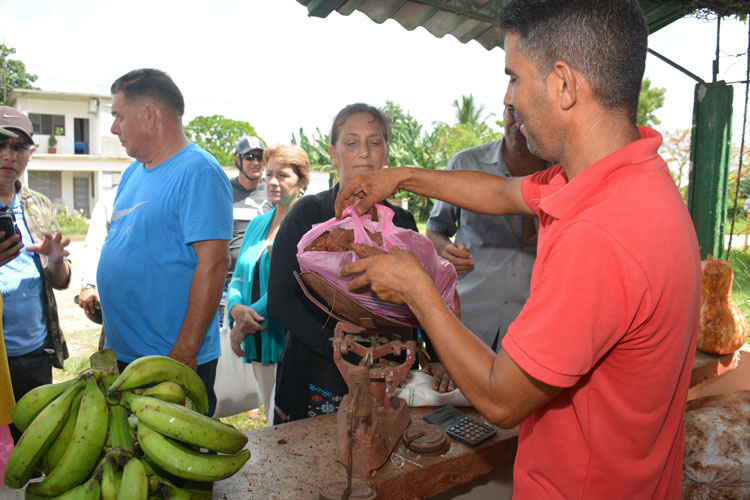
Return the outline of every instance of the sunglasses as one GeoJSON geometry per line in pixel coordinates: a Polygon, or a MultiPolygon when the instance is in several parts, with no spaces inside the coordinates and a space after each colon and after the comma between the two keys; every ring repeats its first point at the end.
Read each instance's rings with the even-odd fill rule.
{"type": "Polygon", "coordinates": [[[252,153],[248,153],[243,156],[243,158],[248,161],[253,161],[257,160],[258,161],[262,161],[262,157],[263,155],[262,153],[258,154],[252,153]]]}

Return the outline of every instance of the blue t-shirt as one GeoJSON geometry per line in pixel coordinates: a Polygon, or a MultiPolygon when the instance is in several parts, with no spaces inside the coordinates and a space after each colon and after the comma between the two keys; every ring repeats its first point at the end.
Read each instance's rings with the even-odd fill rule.
{"type": "MultiPolygon", "coordinates": [[[[0,288],[3,300],[3,331],[7,355],[11,357],[24,355],[41,347],[46,339],[47,331],[43,305],[43,286],[41,272],[41,263],[37,254],[27,252],[24,247],[16,258],[0,267],[0,288]]],[[[16,193],[11,203],[17,226],[21,232],[22,241],[26,248],[34,243],[26,225],[20,200],[16,193]]]]}
{"type": "MultiPolygon", "coordinates": [[[[232,236],[232,195],[229,179],[212,156],[196,145],[191,144],[160,165],[147,170],[142,162],[133,162],[123,174],[114,205],[110,230],[102,250],[97,273],[98,289],[102,305],[106,347],[115,350],[118,360],[129,362],[146,355],[167,355],[176,341],[186,314],[192,279],[197,263],[197,257],[191,243],[206,240],[230,240],[232,236]]],[[[220,353],[218,316],[214,316],[199,352],[198,363],[203,364],[218,358],[220,353]]]]}

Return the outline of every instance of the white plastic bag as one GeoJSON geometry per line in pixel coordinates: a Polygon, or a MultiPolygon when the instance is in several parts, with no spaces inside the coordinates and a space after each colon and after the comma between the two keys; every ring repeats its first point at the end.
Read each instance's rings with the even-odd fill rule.
{"type": "Polygon", "coordinates": [[[214,386],[214,390],[217,398],[216,408],[213,417],[215,418],[232,416],[259,407],[262,402],[259,388],[253,372],[252,364],[246,363],[232,351],[231,345],[228,312],[225,307],[223,326],[220,331],[220,342],[221,354],[218,361],[214,386]]]}
{"type": "Polygon", "coordinates": [[[433,380],[433,376],[422,371],[412,370],[405,386],[396,388],[393,395],[404,399],[410,407],[429,406],[442,406],[446,405],[457,406],[472,406],[458,388],[446,393],[440,393],[432,388],[433,380]]]}

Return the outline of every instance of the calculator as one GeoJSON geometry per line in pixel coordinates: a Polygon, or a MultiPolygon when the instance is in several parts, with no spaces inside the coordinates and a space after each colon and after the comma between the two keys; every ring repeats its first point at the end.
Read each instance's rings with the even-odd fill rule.
{"type": "Polygon", "coordinates": [[[491,425],[467,416],[452,406],[445,406],[427,414],[423,417],[425,421],[443,428],[449,436],[471,446],[476,446],[489,438],[497,432],[497,429],[491,425]]]}

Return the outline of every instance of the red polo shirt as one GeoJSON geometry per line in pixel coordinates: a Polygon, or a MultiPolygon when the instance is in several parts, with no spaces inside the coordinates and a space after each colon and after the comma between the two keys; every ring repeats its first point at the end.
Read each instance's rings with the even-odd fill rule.
{"type": "Polygon", "coordinates": [[[514,473],[514,497],[523,499],[586,498],[618,499],[681,498],[683,416],[696,344],[701,292],[700,256],[695,231],[685,205],[663,159],[656,153],[662,136],[652,129],[640,127],[641,138],[592,165],[569,182],[560,164],[526,178],[522,185],[522,195],[540,219],[538,253],[532,277],[530,298],[502,342],[503,349],[531,377],[564,390],[521,423],[514,473]]]}

